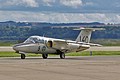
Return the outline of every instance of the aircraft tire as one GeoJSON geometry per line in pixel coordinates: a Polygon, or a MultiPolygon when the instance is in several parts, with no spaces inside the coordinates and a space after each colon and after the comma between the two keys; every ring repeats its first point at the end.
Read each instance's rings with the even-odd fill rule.
{"type": "Polygon", "coordinates": [[[43,59],[47,59],[48,55],[49,54],[42,54],[43,59]]]}
{"type": "Polygon", "coordinates": [[[25,54],[21,54],[21,59],[25,59],[26,55],[25,57],[25,54]]]}
{"type": "Polygon", "coordinates": [[[60,53],[60,57],[61,59],[65,59],[65,53],[61,52],[63,53],[60,53]]]}

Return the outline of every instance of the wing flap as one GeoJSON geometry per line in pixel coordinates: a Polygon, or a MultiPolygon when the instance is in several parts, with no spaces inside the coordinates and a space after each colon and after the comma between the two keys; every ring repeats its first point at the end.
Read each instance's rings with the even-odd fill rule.
{"type": "Polygon", "coordinates": [[[53,48],[61,50],[68,49],[68,45],[66,41],[64,40],[54,40],[53,43],[53,48]]]}

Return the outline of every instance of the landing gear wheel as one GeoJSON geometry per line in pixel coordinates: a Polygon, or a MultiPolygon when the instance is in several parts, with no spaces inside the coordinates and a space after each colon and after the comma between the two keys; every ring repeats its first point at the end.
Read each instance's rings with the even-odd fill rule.
{"type": "Polygon", "coordinates": [[[60,53],[60,57],[61,59],[65,59],[65,53],[61,52],[63,53],[60,53]]]}
{"type": "Polygon", "coordinates": [[[43,59],[47,59],[48,55],[49,54],[42,54],[43,59]]]}
{"type": "Polygon", "coordinates": [[[25,59],[26,55],[25,57],[25,54],[21,54],[21,59],[25,59]]]}

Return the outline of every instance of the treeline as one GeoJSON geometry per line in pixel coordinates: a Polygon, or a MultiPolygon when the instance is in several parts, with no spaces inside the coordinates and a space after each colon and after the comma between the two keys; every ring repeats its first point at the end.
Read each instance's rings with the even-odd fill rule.
{"type": "MultiPolygon", "coordinates": [[[[80,31],[76,31],[72,29],[75,27],[66,27],[62,28],[54,27],[46,26],[48,27],[34,26],[35,27],[31,26],[0,26],[0,40],[24,40],[30,36],[36,35],[50,37],[57,38],[66,39],[70,39],[75,40],[78,35],[80,31]]],[[[107,30],[101,31],[97,31],[92,34],[92,38],[95,39],[120,39],[120,27],[108,26],[100,26],[98,27],[102,27],[106,29],[107,30]]]]}

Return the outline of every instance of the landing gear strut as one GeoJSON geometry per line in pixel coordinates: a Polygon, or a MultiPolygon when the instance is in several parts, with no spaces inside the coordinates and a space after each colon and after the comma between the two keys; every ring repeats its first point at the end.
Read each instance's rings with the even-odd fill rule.
{"type": "Polygon", "coordinates": [[[49,54],[42,54],[43,59],[47,59],[48,55],[49,54]]]}
{"type": "Polygon", "coordinates": [[[21,54],[21,59],[25,59],[26,55],[25,57],[25,54],[21,54]]]}

